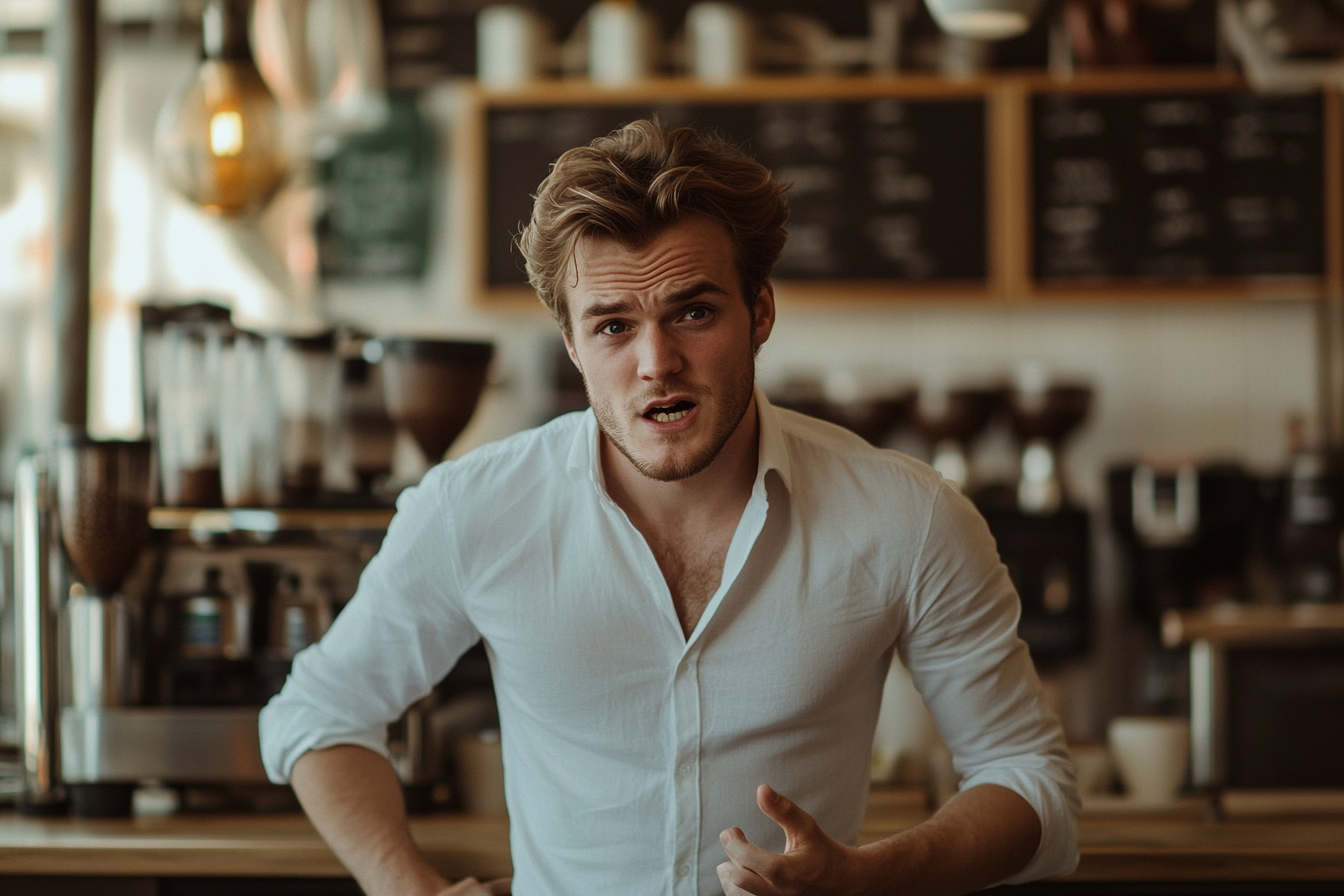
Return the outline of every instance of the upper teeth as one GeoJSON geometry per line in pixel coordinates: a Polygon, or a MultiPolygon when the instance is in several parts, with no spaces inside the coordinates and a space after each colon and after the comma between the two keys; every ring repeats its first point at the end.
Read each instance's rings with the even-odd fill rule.
{"type": "Polygon", "coordinates": [[[682,410],[673,412],[655,412],[652,416],[655,421],[660,422],[670,422],[681,419],[689,413],[689,410],[682,410]]]}

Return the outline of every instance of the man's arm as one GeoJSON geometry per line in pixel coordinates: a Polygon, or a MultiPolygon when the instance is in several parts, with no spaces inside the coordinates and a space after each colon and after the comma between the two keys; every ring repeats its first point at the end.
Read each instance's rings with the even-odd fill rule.
{"type": "Polygon", "coordinates": [[[1025,867],[1037,850],[1042,828],[1035,811],[1020,795],[998,785],[981,785],[958,793],[924,823],[876,843],[850,848],[828,837],[813,818],[788,799],[762,784],[756,795],[761,810],[784,829],[787,839],[784,854],[769,853],[748,842],[739,828],[727,829],[720,837],[729,859],[717,868],[725,896],[867,896],[871,894],[901,894],[905,896],[936,896],[970,892],[1001,881],[1025,867]]]}
{"type": "Polygon", "coordinates": [[[482,885],[470,877],[451,887],[421,856],[409,832],[400,784],[389,762],[380,755],[360,746],[340,745],[304,753],[294,764],[291,775],[292,785],[311,822],[368,896],[489,896],[509,893],[509,880],[501,880],[482,885]]]}

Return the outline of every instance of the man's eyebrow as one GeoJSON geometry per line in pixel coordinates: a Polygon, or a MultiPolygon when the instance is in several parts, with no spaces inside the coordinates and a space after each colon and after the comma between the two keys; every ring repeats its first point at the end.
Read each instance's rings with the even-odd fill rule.
{"type": "Polygon", "coordinates": [[[580,315],[581,321],[609,315],[626,313],[633,308],[633,303],[626,299],[607,303],[597,303],[585,306],[580,315]]]}
{"type": "Polygon", "coordinates": [[[684,289],[671,294],[665,298],[663,304],[670,307],[694,300],[707,293],[715,293],[727,295],[727,290],[710,280],[702,280],[684,289]]]}
{"type": "MultiPolygon", "coordinates": [[[[708,293],[728,294],[726,290],[711,280],[703,280],[668,295],[661,300],[663,307],[674,307],[694,300],[708,293]]],[[[615,300],[617,301],[595,303],[584,308],[579,319],[584,320],[611,315],[627,313],[633,309],[634,303],[628,300],[615,300]]]]}

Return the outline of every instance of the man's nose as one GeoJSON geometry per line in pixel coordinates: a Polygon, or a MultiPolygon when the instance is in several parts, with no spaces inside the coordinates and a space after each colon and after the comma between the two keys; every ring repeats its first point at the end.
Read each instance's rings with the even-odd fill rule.
{"type": "Polygon", "coordinates": [[[647,327],[638,341],[638,360],[640,377],[649,380],[660,380],[680,372],[682,365],[682,357],[679,343],[677,338],[659,326],[647,327]]]}

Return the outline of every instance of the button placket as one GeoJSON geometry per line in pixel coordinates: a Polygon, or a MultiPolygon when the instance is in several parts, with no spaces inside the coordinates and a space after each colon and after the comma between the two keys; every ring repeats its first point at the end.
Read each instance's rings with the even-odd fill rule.
{"type": "Polygon", "coordinates": [[[673,845],[674,867],[673,893],[677,896],[697,896],[697,876],[695,872],[699,862],[700,820],[700,799],[699,752],[701,720],[698,675],[695,655],[689,653],[677,667],[673,682],[674,734],[676,744],[673,773],[674,815],[673,845]]]}

